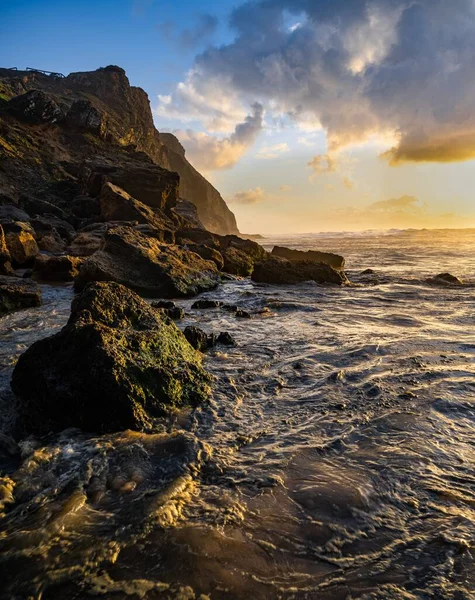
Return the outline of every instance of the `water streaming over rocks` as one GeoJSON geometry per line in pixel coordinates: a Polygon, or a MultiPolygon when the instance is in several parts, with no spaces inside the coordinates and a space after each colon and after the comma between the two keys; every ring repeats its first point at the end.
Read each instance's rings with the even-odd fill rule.
{"type": "MultiPolygon", "coordinates": [[[[172,422],[168,421],[153,435],[128,432],[94,437],[72,429],[50,438],[22,440],[18,450],[9,438],[0,437],[3,480],[0,484],[0,585],[3,598],[77,599],[96,596],[108,598],[247,599],[475,599],[475,231],[441,232],[402,232],[286,237],[274,241],[280,245],[337,252],[346,257],[349,277],[356,285],[340,288],[308,284],[286,287],[258,285],[247,280],[231,281],[203,296],[236,305],[252,314],[252,319],[240,319],[222,308],[191,310],[192,300],[178,302],[187,312],[179,327],[195,324],[208,333],[230,331],[238,347],[216,347],[205,360],[216,379],[212,402],[172,422]],[[462,287],[425,284],[426,278],[447,270],[467,282],[462,287]],[[375,273],[359,274],[370,267],[375,273]]],[[[43,287],[45,306],[5,316],[1,323],[1,428],[6,435],[14,428],[15,405],[7,386],[16,357],[34,341],[60,329],[68,318],[72,292],[69,287],[43,287]]]]}

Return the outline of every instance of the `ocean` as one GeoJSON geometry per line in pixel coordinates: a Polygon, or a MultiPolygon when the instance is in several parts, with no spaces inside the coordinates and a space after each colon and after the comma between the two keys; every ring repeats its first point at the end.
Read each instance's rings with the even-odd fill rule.
{"type": "Polygon", "coordinates": [[[335,252],[345,256],[351,286],[326,287],[311,283],[294,286],[273,286],[233,279],[201,297],[222,300],[251,312],[252,319],[239,319],[222,309],[191,310],[194,300],[177,301],[187,312],[179,327],[194,324],[208,332],[229,331],[237,341],[237,348],[215,350],[205,357],[205,366],[216,377],[211,402],[162,425],[154,434],[127,432],[97,436],[72,429],[40,440],[32,438],[20,442],[21,456],[8,451],[17,409],[8,385],[16,359],[34,341],[57,331],[66,323],[73,294],[70,286],[43,286],[44,306],[10,314],[0,320],[0,598],[59,600],[94,597],[194,600],[292,599],[351,600],[474,599],[475,588],[475,230],[409,231],[285,235],[259,240],[269,250],[275,245],[335,252]],[[462,286],[433,285],[426,279],[446,271],[463,279],[462,286]]]}

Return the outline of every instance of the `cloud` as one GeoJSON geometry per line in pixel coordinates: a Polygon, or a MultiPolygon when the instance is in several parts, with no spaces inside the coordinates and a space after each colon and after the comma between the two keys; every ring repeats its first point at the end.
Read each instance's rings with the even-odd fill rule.
{"type": "Polygon", "coordinates": [[[242,157],[253,144],[262,127],[263,114],[263,106],[256,102],[252,107],[252,113],[236,126],[232,135],[226,138],[219,138],[203,132],[195,132],[191,130],[175,132],[186,151],[188,159],[199,170],[208,171],[230,169],[242,157]]]}
{"type": "Polygon", "coordinates": [[[201,13],[196,16],[195,22],[191,27],[181,30],[176,23],[169,21],[160,23],[157,28],[161,35],[168,41],[180,47],[185,50],[189,50],[208,43],[217,29],[218,25],[218,19],[213,15],[206,13],[201,13]]]}
{"type": "Polygon", "coordinates": [[[315,175],[322,174],[332,173],[337,171],[338,167],[338,163],[336,158],[327,153],[328,154],[319,155],[315,156],[312,160],[308,162],[308,166],[313,169],[315,175]]]}
{"type": "Polygon", "coordinates": [[[265,192],[261,187],[257,187],[257,188],[239,192],[232,197],[228,199],[228,202],[233,204],[248,205],[252,205],[257,204],[261,202],[265,199],[265,192]]]}
{"type": "Polygon", "coordinates": [[[286,185],[280,185],[279,190],[282,192],[287,193],[292,191],[292,186],[284,184],[286,185]]]}
{"type": "Polygon", "coordinates": [[[353,190],[355,188],[355,184],[354,183],[350,178],[346,177],[344,177],[343,180],[343,184],[345,188],[349,190],[353,190]]]}
{"type": "Polygon", "coordinates": [[[285,115],[296,124],[323,128],[327,136],[328,152],[332,153],[344,146],[366,140],[376,135],[393,137],[397,142],[384,156],[393,165],[408,161],[427,161],[444,162],[468,160],[475,157],[475,3],[469,0],[264,0],[243,3],[233,11],[230,23],[236,34],[233,41],[218,47],[211,47],[195,58],[194,64],[186,79],[171,96],[170,105],[185,114],[191,113],[220,127],[236,121],[233,117],[256,100],[264,104],[271,116],[285,115]],[[289,14],[298,19],[299,26],[295,28],[287,26],[289,14]],[[215,93],[223,99],[222,103],[216,100],[215,93]]]}
{"type": "Polygon", "coordinates": [[[271,146],[266,146],[261,148],[256,155],[256,158],[261,159],[272,159],[277,158],[281,155],[290,151],[290,149],[287,143],[282,143],[271,146]]]}

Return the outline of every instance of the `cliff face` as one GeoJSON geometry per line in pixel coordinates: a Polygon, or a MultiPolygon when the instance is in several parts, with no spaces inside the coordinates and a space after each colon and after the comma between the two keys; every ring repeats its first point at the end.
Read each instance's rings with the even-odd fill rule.
{"type": "Polygon", "coordinates": [[[173,135],[168,133],[161,133],[160,138],[166,147],[167,168],[178,173],[180,177],[180,196],[194,203],[198,210],[199,217],[206,229],[218,233],[238,233],[237,223],[234,215],[229,209],[219,193],[186,159],[184,149],[177,138],[173,135]]]}
{"type": "Polygon", "coordinates": [[[57,189],[59,182],[73,187],[79,163],[90,156],[120,152],[141,152],[162,168],[178,172],[180,176],[180,196],[196,205],[199,217],[207,228],[220,234],[238,233],[235,218],[216,189],[189,164],[178,141],[166,133],[163,140],[154,126],[148,95],[141,89],[130,85],[124,70],[111,65],[93,72],[73,73],[63,79],[34,72],[25,72],[0,69],[0,193],[15,201],[26,193],[32,193],[24,187],[34,188],[36,196],[42,195],[50,202],[53,188],[57,189]],[[15,122],[16,110],[21,119],[15,122]]]}

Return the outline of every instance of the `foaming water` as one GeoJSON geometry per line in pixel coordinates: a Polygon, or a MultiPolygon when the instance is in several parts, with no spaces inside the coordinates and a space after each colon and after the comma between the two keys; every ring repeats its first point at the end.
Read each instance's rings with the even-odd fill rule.
{"type": "MultiPolygon", "coordinates": [[[[252,319],[237,319],[225,310],[191,310],[192,301],[181,302],[188,315],[180,326],[195,324],[210,332],[229,331],[238,341],[237,348],[219,348],[205,359],[216,379],[212,401],[153,435],[128,432],[98,437],[71,430],[43,440],[23,440],[20,455],[4,450],[4,477],[0,487],[0,568],[5,598],[67,599],[94,596],[117,598],[308,599],[396,599],[429,598],[469,599],[475,597],[475,345],[473,334],[475,319],[475,232],[444,231],[308,236],[264,241],[305,249],[317,248],[345,254],[352,286],[339,289],[311,284],[290,287],[258,285],[246,280],[227,283],[205,297],[220,299],[255,313],[252,319]],[[468,281],[461,287],[439,287],[425,283],[426,277],[448,270],[468,281]],[[357,274],[368,267],[377,272],[369,277],[357,274]]],[[[67,288],[46,288],[46,305],[2,318],[2,425],[7,433],[14,425],[14,401],[7,386],[15,358],[32,342],[59,329],[67,320],[72,292],[67,288]]]]}

